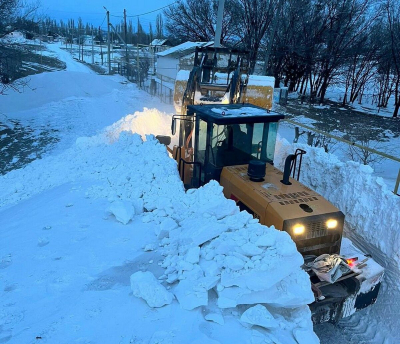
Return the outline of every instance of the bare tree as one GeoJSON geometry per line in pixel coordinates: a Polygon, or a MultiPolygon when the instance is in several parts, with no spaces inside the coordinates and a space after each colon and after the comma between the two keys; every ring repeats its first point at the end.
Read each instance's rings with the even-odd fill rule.
{"type": "Polygon", "coordinates": [[[349,51],[346,61],[344,77],[345,91],[343,98],[343,105],[347,104],[347,98],[352,103],[358,99],[360,104],[366,84],[372,79],[378,63],[378,56],[377,52],[379,47],[379,41],[374,33],[377,27],[374,28],[362,34],[349,51]]]}
{"type": "Polygon", "coordinates": [[[384,158],[381,156],[373,153],[367,148],[371,148],[377,150],[383,150],[383,146],[377,143],[373,144],[369,139],[365,138],[358,143],[365,147],[365,149],[350,145],[348,147],[347,156],[353,161],[361,163],[364,165],[370,165],[381,162],[384,158]]]}
{"type": "Polygon", "coordinates": [[[238,0],[238,6],[235,10],[238,17],[236,21],[238,28],[235,30],[239,36],[240,40],[246,50],[247,49],[250,53],[250,67],[252,71],[255,65],[259,49],[262,41],[275,16],[275,13],[278,9],[278,0],[238,0]]]}
{"type": "MultiPolygon", "coordinates": [[[[206,0],[202,1],[194,0],[189,0],[185,1],[181,1],[177,4],[169,7],[163,12],[167,19],[166,28],[172,37],[179,41],[201,41],[205,42],[213,40],[215,33],[215,26],[217,14],[217,5],[218,1],[212,0],[206,0]]],[[[236,18],[234,14],[238,3],[234,0],[227,0],[225,4],[222,27],[221,42],[223,44],[234,41],[237,37],[236,26],[235,22],[236,18]]]]}
{"type": "Polygon", "coordinates": [[[163,38],[163,19],[161,14],[158,14],[156,18],[156,38],[159,38],[157,39],[163,38]]]}
{"type": "Polygon", "coordinates": [[[326,14],[326,28],[324,32],[324,46],[319,59],[319,63],[315,72],[319,74],[320,78],[318,85],[318,94],[323,101],[326,91],[339,69],[342,65],[347,54],[362,33],[369,29],[375,20],[380,15],[381,11],[377,7],[372,14],[371,12],[374,0],[329,0],[325,2],[323,10],[326,14]]]}
{"type": "Polygon", "coordinates": [[[393,117],[398,117],[399,110],[400,106],[400,17],[400,8],[398,2],[392,0],[388,0],[386,7],[388,25],[390,40],[390,49],[392,58],[393,66],[394,82],[394,86],[395,108],[393,113],[393,117]]]}

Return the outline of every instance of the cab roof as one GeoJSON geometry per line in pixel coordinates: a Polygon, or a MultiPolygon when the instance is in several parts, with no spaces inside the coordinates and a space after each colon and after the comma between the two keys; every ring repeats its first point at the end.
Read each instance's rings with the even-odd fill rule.
{"type": "Polygon", "coordinates": [[[282,119],[284,119],[284,115],[276,112],[267,110],[263,108],[247,103],[241,104],[233,104],[189,105],[187,107],[187,115],[190,116],[195,115],[206,122],[210,122],[219,125],[251,123],[256,123],[277,122],[282,119]]]}

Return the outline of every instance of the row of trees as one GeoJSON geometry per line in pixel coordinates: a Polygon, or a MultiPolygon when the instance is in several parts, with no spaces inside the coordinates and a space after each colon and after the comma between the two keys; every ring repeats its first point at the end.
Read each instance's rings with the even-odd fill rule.
{"type": "MultiPolygon", "coordinates": [[[[397,0],[297,0],[293,1],[273,0],[226,0],[222,28],[221,43],[230,47],[238,47],[249,50],[253,69],[258,61],[264,61],[263,72],[275,76],[277,84],[282,82],[292,91],[297,91],[303,94],[309,92],[312,97],[319,97],[323,102],[329,85],[339,84],[344,86],[343,103],[361,101],[368,86],[374,84],[377,106],[386,107],[391,96],[395,98],[394,117],[398,117],[400,102],[400,7],[397,0]]],[[[183,0],[163,11],[167,19],[166,28],[172,37],[178,40],[210,41],[214,36],[218,4],[217,0],[183,0]]]]}
{"type": "MultiPolygon", "coordinates": [[[[94,27],[89,23],[84,23],[81,17],[79,17],[76,23],[74,19],[70,19],[66,22],[61,19],[58,24],[55,20],[48,18],[41,20],[40,25],[38,25],[35,31],[54,33],[60,34],[61,36],[66,37],[70,40],[74,37],[76,38],[85,35],[89,36],[93,34],[97,40],[103,42],[107,30],[100,27],[94,27]]],[[[122,37],[125,39],[126,34],[126,42],[129,44],[142,44],[149,45],[154,38],[164,38],[162,14],[158,14],[156,21],[156,27],[154,32],[151,22],[149,23],[149,27],[147,31],[143,29],[139,17],[136,21],[128,20],[125,27],[125,23],[123,20],[114,26],[115,31],[122,37]]],[[[112,29],[112,34],[116,33],[112,29]]]]}

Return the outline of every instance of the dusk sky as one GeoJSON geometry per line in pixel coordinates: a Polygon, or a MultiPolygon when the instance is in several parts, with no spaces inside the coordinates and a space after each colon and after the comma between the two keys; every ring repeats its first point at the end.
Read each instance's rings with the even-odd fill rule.
{"type": "MultiPolygon", "coordinates": [[[[83,1],[71,0],[58,1],[50,0],[40,0],[41,6],[39,13],[50,17],[57,20],[63,19],[66,22],[69,18],[77,20],[80,16],[86,24],[86,21],[97,27],[101,25],[106,30],[105,12],[103,5],[110,11],[110,21],[115,24],[120,23],[123,15],[124,7],[127,11],[127,20],[131,20],[136,27],[137,15],[152,11],[162,7],[166,6],[175,2],[175,0],[98,0],[81,0],[83,1]]],[[[148,31],[150,21],[155,31],[156,14],[162,13],[162,10],[149,14],[141,15],[139,19],[145,31],[148,31]]],[[[35,3],[35,0],[30,1],[35,3]]]]}

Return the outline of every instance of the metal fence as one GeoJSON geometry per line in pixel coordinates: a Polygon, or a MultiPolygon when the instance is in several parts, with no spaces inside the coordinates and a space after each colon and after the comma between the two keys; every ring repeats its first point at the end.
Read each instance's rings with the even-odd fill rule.
{"type": "Polygon", "coordinates": [[[164,84],[163,84],[162,80],[152,79],[147,83],[146,82],[144,86],[142,89],[149,93],[151,95],[159,97],[162,102],[169,104],[173,104],[173,97],[174,91],[171,87],[164,84]]]}

